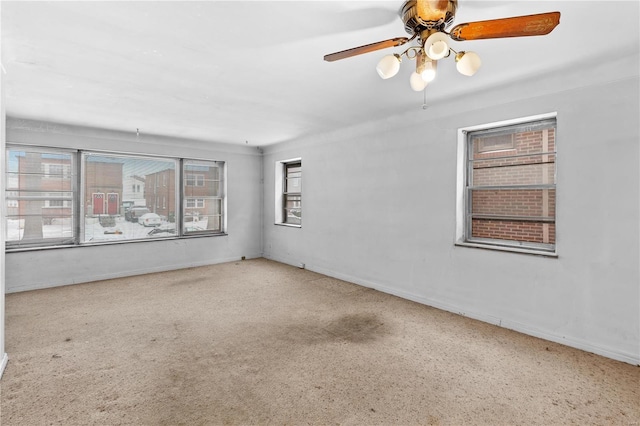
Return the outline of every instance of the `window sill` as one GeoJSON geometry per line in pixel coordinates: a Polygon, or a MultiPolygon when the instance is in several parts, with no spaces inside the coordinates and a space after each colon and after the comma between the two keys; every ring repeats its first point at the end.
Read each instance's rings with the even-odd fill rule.
{"type": "Polygon", "coordinates": [[[301,228],[302,226],[300,225],[284,223],[274,223],[274,225],[287,227],[296,228],[301,228]]]}
{"type": "Polygon", "coordinates": [[[189,239],[215,237],[228,236],[228,233],[211,233],[209,234],[199,234],[156,238],[129,240],[105,241],[86,242],[78,244],[67,244],[44,246],[6,248],[4,253],[14,253],[34,251],[81,248],[105,246],[112,245],[116,245],[134,243],[138,243],[164,241],[184,240],[189,239]]]}
{"type": "Polygon", "coordinates": [[[557,252],[546,251],[526,248],[521,248],[517,247],[496,245],[468,242],[456,242],[455,244],[456,246],[476,248],[491,250],[510,252],[524,254],[534,255],[554,258],[558,258],[557,252]]]}

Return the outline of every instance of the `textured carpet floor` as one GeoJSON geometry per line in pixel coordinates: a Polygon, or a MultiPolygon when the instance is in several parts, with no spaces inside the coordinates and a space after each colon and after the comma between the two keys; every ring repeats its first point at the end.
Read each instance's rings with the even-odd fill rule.
{"type": "Polygon", "coordinates": [[[465,318],[315,273],[261,259],[8,295],[6,299],[6,347],[11,359],[1,383],[1,425],[74,425],[323,424],[402,425],[435,424],[638,424],[640,420],[640,368],[465,318]]]}

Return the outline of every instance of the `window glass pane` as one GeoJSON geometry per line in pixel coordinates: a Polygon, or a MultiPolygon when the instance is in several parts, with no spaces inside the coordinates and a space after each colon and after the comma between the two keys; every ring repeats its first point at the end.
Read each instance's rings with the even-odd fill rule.
{"type": "Polygon", "coordinates": [[[301,193],[301,163],[295,164],[287,164],[285,167],[285,193],[301,193]]]}
{"type": "Polygon", "coordinates": [[[60,244],[69,244],[74,242],[74,228],[73,191],[75,183],[74,158],[73,153],[35,148],[8,148],[6,152],[6,206],[7,210],[6,237],[8,248],[27,247],[60,244]]]}
{"type": "Polygon", "coordinates": [[[547,220],[555,218],[555,189],[500,189],[498,190],[470,190],[471,214],[475,217],[482,215],[488,215],[504,217],[535,217],[547,220]]]}
{"type": "Polygon", "coordinates": [[[525,185],[538,185],[555,184],[555,154],[546,154],[513,158],[501,158],[477,160],[473,162],[472,186],[525,185]]]}
{"type": "Polygon", "coordinates": [[[285,223],[294,224],[301,224],[301,195],[285,195],[284,205],[285,203],[284,212],[285,223]]]}
{"type": "Polygon", "coordinates": [[[223,171],[224,163],[215,161],[189,160],[183,160],[184,191],[183,212],[183,231],[185,235],[195,233],[218,233],[223,232],[223,171]]]}
{"type": "Polygon", "coordinates": [[[483,219],[472,219],[472,237],[477,238],[507,240],[527,243],[546,244],[550,245],[555,244],[555,223],[528,221],[496,220],[483,219]]]}
{"type": "Polygon", "coordinates": [[[175,207],[176,203],[175,172],[176,160],[102,154],[85,154],[83,158],[84,172],[84,230],[83,241],[88,242],[119,240],[132,240],[173,236],[175,232],[175,207]]]}

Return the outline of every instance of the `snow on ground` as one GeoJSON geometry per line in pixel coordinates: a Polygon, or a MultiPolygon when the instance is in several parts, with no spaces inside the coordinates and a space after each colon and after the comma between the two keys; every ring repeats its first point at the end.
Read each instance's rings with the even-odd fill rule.
{"type": "MultiPolygon", "coordinates": [[[[115,217],[115,226],[109,227],[103,227],[99,222],[98,218],[85,218],[85,225],[84,242],[110,241],[153,238],[175,235],[175,224],[164,220],[157,230],[152,227],[145,227],[141,224],[129,222],[122,217],[115,217]]],[[[54,219],[51,225],[43,225],[43,234],[44,238],[69,238],[73,237],[73,227],[71,219],[54,219]]],[[[20,220],[7,220],[7,241],[18,241],[23,238],[24,230],[24,219],[20,220]]],[[[187,231],[204,230],[207,228],[207,218],[203,218],[192,222],[186,222],[187,231]]]]}

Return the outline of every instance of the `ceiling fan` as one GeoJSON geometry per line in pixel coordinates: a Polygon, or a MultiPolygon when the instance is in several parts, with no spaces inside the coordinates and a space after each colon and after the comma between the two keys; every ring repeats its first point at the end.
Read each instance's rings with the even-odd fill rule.
{"type": "Polygon", "coordinates": [[[416,71],[411,75],[410,82],[412,89],[418,91],[424,90],[427,84],[435,78],[438,60],[455,54],[456,67],[461,74],[469,76],[474,75],[481,65],[481,60],[475,52],[455,51],[448,44],[449,40],[459,41],[544,35],[548,34],[559,24],[560,12],[554,12],[458,24],[449,31],[445,31],[453,22],[458,5],[458,0],[410,0],[404,2],[398,13],[410,37],[398,37],[345,50],[325,55],[323,60],[331,62],[387,48],[400,46],[414,40],[418,42],[418,46],[411,46],[400,54],[394,54],[383,57],[376,68],[381,78],[386,79],[392,77],[398,73],[403,56],[409,59],[416,59],[416,71]]]}

